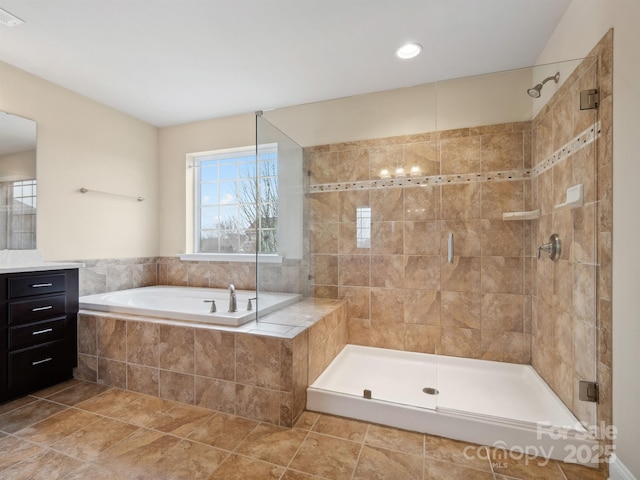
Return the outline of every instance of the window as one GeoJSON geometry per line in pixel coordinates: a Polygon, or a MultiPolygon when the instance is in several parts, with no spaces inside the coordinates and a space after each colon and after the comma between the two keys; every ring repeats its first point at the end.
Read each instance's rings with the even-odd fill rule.
{"type": "Polygon", "coordinates": [[[357,207],[356,212],[356,242],[357,248],[371,248],[371,207],[357,207]]]}
{"type": "Polygon", "coordinates": [[[37,187],[35,179],[5,182],[0,183],[0,209],[3,213],[0,217],[0,249],[34,249],[36,245],[36,213],[37,187]]]}
{"type": "Polygon", "coordinates": [[[256,252],[257,241],[260,253],[278,253],[278,153],[276,144],[260,146],[257,163],[255,146],[202,153],[192,155],[194,170],[194,192],[195,196],[194,209],[194,252],[199,253],[250,254],[256,252]]]}

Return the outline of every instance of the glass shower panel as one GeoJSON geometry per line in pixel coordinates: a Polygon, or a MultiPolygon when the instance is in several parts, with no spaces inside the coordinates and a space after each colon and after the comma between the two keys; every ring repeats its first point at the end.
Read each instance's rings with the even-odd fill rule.
{"type": "MultiPolygon", "coordinates": [[[[332,383],[325,374],[316,388],[362,398],[370,395],[372,399],[434,410],[438,400],[436,370],[440,328],[439,317],[440,240],[438,236],[438,188],[430,183],[440,174],[435,135],[435,84],[426,84],[412,87],[332,100],[265,112],[266,118],[305,147],[305,168],[308,172],[310,213],[307,227],[310,238],[311,293],[316,297],[346,301],[349,344],[383,348],[381,365],[369,352],[350,352],[348,357],[362,368],[360,374],[349,368],[339,368],[332,383]],[[386,358],[399,350],[398,358],[386,358]]],[[[310,368],[309,379],[312,384],[325,368],[310,368]]]]}
{"type": "Polygon", "coordinates": [[[256,305],[259,321],[270,324],[274,324],[271,330],[277,333],[284,333],[293,327],[297,320],[287,316],[264,316],[272,311],[272,303],[277,302],[285,305],[295,303],[308,294],[308,271],[304,256],[305,249],[308,243],[308,235],[304,227],[305,209],[303,163],[302,148],[286,135],[259,114],[256,118],[256,182],[249,186],[254,190],[255,206],[256,255],[256,305]]]}

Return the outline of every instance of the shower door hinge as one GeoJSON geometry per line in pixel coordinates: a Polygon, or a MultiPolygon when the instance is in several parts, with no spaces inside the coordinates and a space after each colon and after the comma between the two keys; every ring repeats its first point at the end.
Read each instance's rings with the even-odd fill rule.
{"type": "Polygon", "coordinates": [[[599,388],[597,382],[579,381],[579,398],[581,401],[594,402],[598,403],[599,393],[599,388]]]}
{"type": "Polygon", "coordinates": [[[584,110],[597,109],[599,104],[599,93],[597,89],[587,89],[589,90],[584,90],[580,92],[580,110],[584,110]]]}

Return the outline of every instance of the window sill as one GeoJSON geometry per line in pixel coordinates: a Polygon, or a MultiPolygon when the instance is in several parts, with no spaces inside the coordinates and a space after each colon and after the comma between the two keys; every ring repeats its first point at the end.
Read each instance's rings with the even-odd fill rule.
{"type": "MultiPolygon", "coordinates": [[[[190,254],[180,254],[179,258],[184,261],[195,261],[218,262],[239,262],[256,263],[256,254],[228,254],[206,253],[192,253],[190,254]]],[[[264,254],[259,256],[259,263],[282,263],[283,257],[277,254],[264,254]]]]}

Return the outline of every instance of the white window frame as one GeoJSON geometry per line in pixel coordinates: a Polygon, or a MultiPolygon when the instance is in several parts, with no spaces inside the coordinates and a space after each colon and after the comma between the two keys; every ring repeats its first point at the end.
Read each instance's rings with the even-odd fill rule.
{"type": "MultiPolygon", "coordinates": [[[[256,157],[256,146],[247,146],[192,153],[187,155],[187,166],[191,169],[192,173],[190,180],[192,189],[191,204],[187,206],[187,211],[192,210],[191,236],[191,253],[181,254],[181,260],[203,261],[248,262],[256,262],[256,253],[233,253],[199,252],[200,233],[201,229],[200,220],[200,158],[208,156],[218,156],[221,161],[224,157],[231,158],[235,156],[251,154],[256,157]]],[[[258,260],[262,263],[281,263],[284,257],[278,253],[261,253],[258,260]]],[[[272,153],[278,154],[278,143],[259,145],[259,154],[272,153]]],[[[277,228],[281,228],[279,223],[277,228]]]]}

